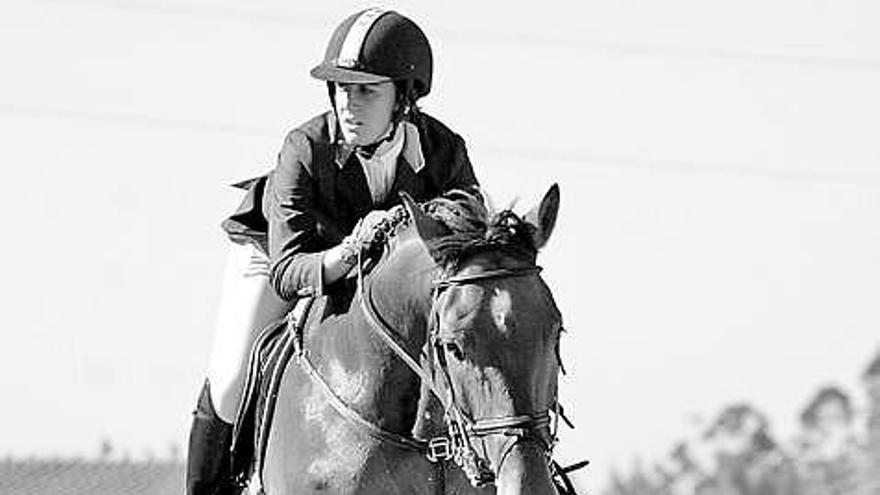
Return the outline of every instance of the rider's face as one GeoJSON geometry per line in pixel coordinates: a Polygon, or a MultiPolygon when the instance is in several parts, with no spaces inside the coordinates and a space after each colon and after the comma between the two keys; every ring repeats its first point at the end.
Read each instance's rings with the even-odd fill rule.
{"type": "Polygon", "coordinates": [[[386,133],[390,125],[395,103],[396,90],[393,82],[383,82],[372,84],[334,83],[334,92],[335,108],[343,138],[348,145],[367,145],[375,142],[386,133]]]}

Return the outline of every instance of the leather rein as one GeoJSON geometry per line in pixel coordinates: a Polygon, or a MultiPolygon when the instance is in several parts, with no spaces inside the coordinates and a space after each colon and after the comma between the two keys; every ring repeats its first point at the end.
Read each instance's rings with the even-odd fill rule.
{"type": "Polygon", "coordinates": [[[532,414],[521,414],[496,418],[472,419],[458,404],[447,367],[439,329],[436,323],[438,300],[443,291],[450,287],[471,284],[493,279],[530,276],[540,274],[541,266],[498,269],[475,274],[454,276],[440,279],[433,283],[433,296],[429,329],[429,340],[434,362],[441,371],[446,387],[442,390],[430,372],[419,364],[409,353],[399,334],[383,318],[373,303],[371,288],[365,283],[362,259],[357,260],[357,297],[371,329],[429,388],[444,408],[448,432],[447,436],[438,436],[427,440],[386,430],[366,419],[345,402],[321,375],[309,357],[308,351],[300,347],[294,354],[302,368],[328,399],[331,406],[342,416],[378,440],[389,443],[403,449],[419,452],[435,465],[444,461],[452,460],[463,469],[472,485],[479,486],[494,482],[506,458],[517,444],[527,441],[536,441],[551,463],[550,455],[556,443],[559,419],[564,418],[557,400],[553,401],[553,421],[549,409],[532,414]],[[504,435],[509,437],[493,470],[486,455],[479,455],[473,445],[473,440],[494,435],[504,435]]]}
{"type": "MultiPolygon", "coordinates": [[[[517,268],[503,268],[475,274],[453,276],[437,280],[433,284],[431,316],[429,323],[429,339],[433,362],[442,371],[440,375],[446,384],[442,391],[436,379],[408,353],[399,335],[381,316],[374,304],[370,287],[365,282],[360,261],[358,267],[358,294],[360,305],[373,331],[429,388],[443,406],[449,435],[432,438],[426,441],[385,431],[381,434],[381,438],[392,439],[397,445],[405,444],[425,453],[426,457],[434,463],[451,459],[462,468],[473,486],[482,486],[495,481],[507,456],[517,444],[523,441],[537,441],[548,457],[555,443],[559,416],[558,412],[551,432],[550,409],[531,414],[521,414],[496,418],[473,419],[463,411],[456,398],[448,370],[438,324],[438,302],[443,291],[450,287],[472,284],[493,279],[530,276],[539,274],[542,268],[535,265],[517,268]],[[509,438],[493,471],[486,455],[481,456],[473,446],[472,439],[504,434],[509,438]]],[[[379,428],[361,418],[357,422],[361,424],[368,423],[371,430],[379,428]]],[[[343,414],[348,417],[354,412],[347,408],[349,412],[343,414]]]]}
{"type": "Polygon", "coordinates": [[[542,267],[505,268],[469,275],[454,276],[434,281],[429,337],[434,363],[440,368],[446,387],[442,390],[430,372],[419,364],[409,353],[399,334],[383,319],[372,300],[370,287],[365,283],[362,265],[359,259],[357,271],[357,297],[371,329],[429,388],[444,408],[448,434],[426,440],[386,430],[366,419],[347,404],[333,389],[313,364],[306,349],[300,348],[295,354],[297,360],[307,374],[329,400],[329,404],[342,416],[378,440],[392,444],[400,448],[419,452],[435,465],[444,461],[452,460],[463,469],[472,485],[479,486],[494,482],[506,458],[516,445],[525,441],[536,441],[545,453],[549,463],[551,452],[557,441],[558,422],[562,414],[559,408],[558,401],[554,401],[554,418],[551,422],[550,409],[533,414],[521,414],[496,418],[473,419],[465,413],[457,402],[448,371],[436,320],[438,300],[443,291],[450,287],[476,283],[492,279],[529,276],[539,274],[542,267]],[[472,441],[494,435],[509,436],[493,471],[487,456],[477,453],[472,441]]]}

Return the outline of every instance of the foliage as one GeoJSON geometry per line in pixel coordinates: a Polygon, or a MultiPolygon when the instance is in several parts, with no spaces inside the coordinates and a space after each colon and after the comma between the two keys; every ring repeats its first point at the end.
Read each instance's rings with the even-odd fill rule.
{"type": "Polygon", "coordinates": [[[848,393],[838,387],[821,387],[808,402],[800,416],[801,430],[794,439],[781,443],[774,437],[767,417],[750,404],[741,402],[724,407],[709,428],[695,439],[676,443],[666,458],[656,460],[647,469],[640,461],[626,473],[615,473],[609,486],[603,491],[603,495],[875,495],[880,493],[880,372],[880,352],[862,377],[868,399],[867,414],[860,418],[854,413],[848,393]]]}

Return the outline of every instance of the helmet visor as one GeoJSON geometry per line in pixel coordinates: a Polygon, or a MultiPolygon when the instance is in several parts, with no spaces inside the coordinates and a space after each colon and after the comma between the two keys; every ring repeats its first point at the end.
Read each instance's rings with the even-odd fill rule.
{"type": "Polygon", "coordinates": [[[315,67],[310,71],[310,75],[316,79],[333,82],[356,84],[374,84],[393,80],[391,77],[340,67],[334,64],[325,62],[315,67]]]}

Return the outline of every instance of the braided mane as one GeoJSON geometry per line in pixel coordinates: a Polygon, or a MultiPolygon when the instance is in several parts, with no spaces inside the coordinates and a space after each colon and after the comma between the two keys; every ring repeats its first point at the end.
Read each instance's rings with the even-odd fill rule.
{"type": "MultiPolygon", "coordinates": [[[[531,226],[511,210],[492,211],[485,203],[482,195],[477,189],[468,191],[462,190],[453,190],[440,197],[431,200],[421,205],[425,213],[446,227],[448,233],[427,241],[428,247],[435,259],[443,268],[454,269],[465,259],[480,253],[492,251],[500,251],[518,257],[533,257],[537,251],[532,240],[531,226]]],[[[384,235],[376,239],[385,251],[392,249],[390,242],[405,228],[411,224],[411,220],[402,205],[389,210],[388,223],[383,227],[384,235]]]]}

